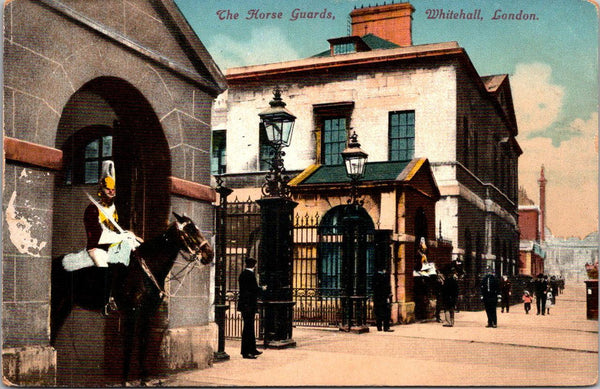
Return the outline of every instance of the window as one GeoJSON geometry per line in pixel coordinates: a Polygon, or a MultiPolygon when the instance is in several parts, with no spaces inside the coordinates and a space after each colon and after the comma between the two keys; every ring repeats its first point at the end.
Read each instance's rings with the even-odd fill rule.
{"type": "Polygon", "coordinates": [[[411,160],[414,156],[415,119],[415,111],[398,111],[398,112],[389,112],[389,161],[406,161],[411,160]]]}
{"type": "Polygon", "coordinates": [[[269,141],[267,136],[266,131],[262,125],[259,128],[259,170],[264,171],[270,170],[270,163],[273,157],[274,153],[273,147],[269,141]]]}
{"type": "Polygon", "coordinates": [[[346,118],[342,117],[337,118],[325,119],[323,123],[323,161],[325,165],[339,165],[343,163],[341,152],[345,149],[346,145],[347,135],[346,118]]]}
{"type": "Polygon", "coordinates": [[[76,184],[93,184],[98,183],[101,171],[103,161],[113,159],[113,139],[111,127],[98,125],[84,128],[73,135],[67,143],[65,154],[70,160],[65,171],[65,184],[69,185],[76,184]]]}
{"type": "Polygon", "coordinates": [[[212,131],[212,141],[211,164],[211,174],[222,174],[226,172],[226,131],[224,130],[212,131]]]}
{"type": "Polygon", "coordinates": [[[333,55],[344,54],[352,53],[356,52],[356,48],[355,43],[341,43],[333,45],[333,55]]]}
{"type": "Polygon", "coordinates": [[[112,159],[112,138],[111,134],[106,136],[102,136],[92,140],[86,144],[84,152],[84,184],[97,183],[101,172],[102,161],[112,159]]]}
{"type": "Polygon", "coordinates": [[[315,121],[316,151],[316,158],[318,163],[325,165],[340,165],[344,163],[340,153],[345,149],[349,130],[351,127],[351,117],[354,106],[354,102],[339,102],[333,103],[317,104],[313,106],[313,110],[315,121]]]}

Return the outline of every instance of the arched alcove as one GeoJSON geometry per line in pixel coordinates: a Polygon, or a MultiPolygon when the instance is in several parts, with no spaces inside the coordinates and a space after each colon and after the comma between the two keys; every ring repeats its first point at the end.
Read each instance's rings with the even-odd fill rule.
{"type": "MultiPolygon", "coordinates": [[[[54,257],[84,249],[86,242],[83,214],[89,202],[86,193],[95,196],[98,189],[98,178],[99,168],[103,160],[110,159],[115,162],[117,194],[116,201],[120,227],[131,230],[146,240],[163,232],[168,224],[170,205],[169,179],[171,168],[170,154],[166,138],[157,116],[147,99],[127,81],[112,77],[100,77],[88,82],[73,94],[63,109],[57,130],[55,147],[63,151],[63,168],[55,179],[53,205],[52,253],[54,257]]],[[[116,382],[120,379],[122,354],[121,341],[121,326],[117,316],[104,317],[98,312],[89,312],[75,308],[59,333],[56,343],[59,385],[82,386],[116,382]]],[[[160,326],[167,314],[163,313],[157,316],[155,326],[160,326]]],[[[150,346],[149,352],[157,352],[156,347],[150,346]]]]}

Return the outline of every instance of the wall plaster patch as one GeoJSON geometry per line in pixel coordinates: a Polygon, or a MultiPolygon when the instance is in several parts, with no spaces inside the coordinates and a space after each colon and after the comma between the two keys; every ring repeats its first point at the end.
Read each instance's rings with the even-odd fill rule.
{"type": "Polygon", "coordinates": [[[6,210],[6,221],[11,242],[21,254],[28,254],[35,257],[41,257],[40,253],[47,244],[47,242],[38,241],[37,239],[31,236],[31,229],[32,225],[26,218],[17,216],[17,212],[15,207],[15,203],[17,192],[13,191],[6,210]]]}

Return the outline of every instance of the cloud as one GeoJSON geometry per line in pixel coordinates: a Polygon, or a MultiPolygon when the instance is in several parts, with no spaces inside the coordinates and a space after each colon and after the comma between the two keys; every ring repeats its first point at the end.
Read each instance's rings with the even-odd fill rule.
{"type": "Polygon", "coordinates": [[[223,71],[227,68],[260,64],[278,62],[300,58],[298,53],[287,39],[285,34],[280,28],[271,26],[261,26],[252,29],[247,39],[240,40],[236,40],[227,35],[221,34],[216,34],[207,44],[208,50],[223,71]]]}
{"type": "Polygon", "coordinates": [[[519,182],[534,201],[539,204],[538,197],[539,189],[537,181],[539,177],[541,165],[545,165],[545,175],[548,181],[546,188],[546,200],[547,214],[546,223],[554,235],[563,237],[576,236],[583,237],[589,233],[598,229],[598,154],[597,145],[598,113],[594,112],[586,119],[577,118],[567,125],[579,135],[561,142],[560,147],[554,147],[550,138],[532,138],[518,139],[524,152],[519,159],[519,182]]]}
{"type": "Polygon", "coordinates": [[[547,135],[556,135],[546,132],[557,120],[562,108],[564,93],[564,88],[559,85],[552,84],[551,79],[552,69],[549,65],[540,63],[531,63],[529,64],[517,64],[515,73],[511,78],[511,83],[515,109],[520,132],[530,137],[541,136],[552,137],[547,135]]]}

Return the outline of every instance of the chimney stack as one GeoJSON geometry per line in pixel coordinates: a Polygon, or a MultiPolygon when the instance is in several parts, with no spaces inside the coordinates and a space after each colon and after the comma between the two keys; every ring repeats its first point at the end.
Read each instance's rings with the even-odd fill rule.
{"type": "Polygon", "coordinates": [[[544,175],[544,167],[542,164],[540,178],[538,179],[539,187],[540,193],[539,191],[540,214],[540,241],[545,241],[545,231],[546,201],[545,190],[547,181],[544,175]]]}
{"type": "Polygon", "coordinates": [[[352,29],[352,35],[361,37],[368,34],[372,34],[401,46],[412,46],[412,14],[415,10],[410,3],[395,3],[397,4],[378,5],[370,7],[355,9],[350,13],[352,29]]]}

